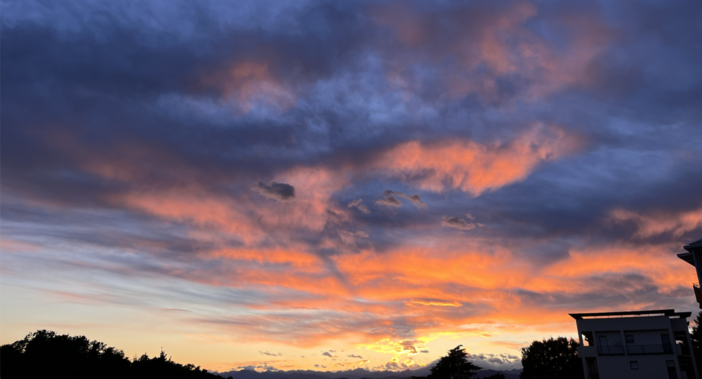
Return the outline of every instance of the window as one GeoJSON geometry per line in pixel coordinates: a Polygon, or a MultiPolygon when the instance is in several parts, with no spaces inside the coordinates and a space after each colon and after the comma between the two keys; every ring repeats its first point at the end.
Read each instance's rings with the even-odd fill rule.
{"type": "Polygon", "coordinates": [[[634,336],[632,335],[627,335],[625,336],[626,342],[627,343],[634,343],[635,341],[634,336]]]}
{"type": "Polygon", "coordinates": [[[663,346],[664,353],[670,354],[671,352],[672,354],[672,347],[670,342],[670,338],[668,334],[662,334],[661,337],[662,342],[663,346]]]}
{"type": "Polygon", "coordinates": [[[638,361],[630,361],[630,369],[633,370],[638,370],[639,368],[639,366],[638,361]]]}

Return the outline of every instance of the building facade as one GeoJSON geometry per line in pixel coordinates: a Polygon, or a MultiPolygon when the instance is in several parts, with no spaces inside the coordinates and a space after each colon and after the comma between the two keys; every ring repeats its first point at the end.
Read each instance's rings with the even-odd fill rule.
{"type": "Polygon", "coordinates": [[[619,379],[624,378],[639,379],[692,379],[699,378],[693,355],[687,320],[691,312],[676,312],[672,309],[644,311],[570,314],[576,321],[580,342],[577,354],[582,358],[586,379],[619,379]]]}
{"type": "Polygon", "coordinates": [[[700,289],[700,283],[702,283],[702,239],[701,239],[686,245],[683,247],[687,252],[679,254],[678,253],[678,257],[683,260],[694,266],[696,269],[698,279],[698,283],[694,283],[692,284],[696,299],[702,309],[702,292],[700,289]]]}

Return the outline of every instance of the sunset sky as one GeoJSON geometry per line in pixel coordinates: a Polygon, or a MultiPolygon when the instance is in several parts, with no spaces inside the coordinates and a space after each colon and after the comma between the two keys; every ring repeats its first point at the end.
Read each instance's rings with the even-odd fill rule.
{"type": "Polygon", "coordinates": [[[1,36],[1,167],[0,344],[11,343],[38,329],[83,335],[123,349],[127,355],[168,353],[175,361],[220,371],[235,369],[396,370],[422,367],[462,343],[479,366],[501,369],[520,368],[520,349],[535,339],[576,335],[575,322],[567,313],[668,308],[697,312],[691,284],[697,280],[693,267],[675,257],[686,243],[702,238],[702,1],[281,1],[63,1],[3,0],[1,36]]]}

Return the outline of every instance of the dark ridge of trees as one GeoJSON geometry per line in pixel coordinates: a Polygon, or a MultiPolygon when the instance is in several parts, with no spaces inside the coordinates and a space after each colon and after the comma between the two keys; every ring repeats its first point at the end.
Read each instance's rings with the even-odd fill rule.
{"type": "Polygon", "coordinates": [[[528,347],[522,349],[522,360],[523,370],[519,377],[522,379],[584,379],[584,371],[581,359],[577,353],[578,342],[572,339],[569,340],[563,336],[556,339],[550,338],[549,340],[535,341],[528,347]]]}
{"type": "Polygon", "coordinates": [[[74,379],[101,378],[110,379],[127,378],[144,379],[148,378],[197,379],[220,379],[222,378],[190,364],[184,365],[174,362],[163,352],[157,357],[150,358],[145,354],[131,361],[125,356],[123,351],[97,341],[90,341],[84,336],[57,335],[54,331],[40,330],[27,335],[24,339],[0,347],[0,376],[4,379],[24,378],[28,379],[39,378],[70,378],[74,379]]]}

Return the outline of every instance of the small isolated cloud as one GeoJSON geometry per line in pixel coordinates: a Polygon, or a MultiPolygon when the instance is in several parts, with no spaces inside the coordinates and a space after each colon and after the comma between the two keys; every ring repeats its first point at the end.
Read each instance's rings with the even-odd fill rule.
{"type": "Polygon", "coordinates": [[[418,342],[416,341],[401,341],[400,344],[402,348],[401,352],[412,354],[417,354],[417,349],[414,345],[418,342]]]}
{"type": "Polygon", "coordinates": [[[272,182],[270,186],[267,185],[261,182],[258,182],[252,186],[252,190],[266,197],[280,201],[283,201],[291,199],[295,197],[295,188],[291,185],[283,183],[272,182]]]}
{"type": "Polygon", "coordinates": [[[402,206],[402,204],[400,200],[393,196],[387,196],[382,199],[376,200],[376,204],[388,206],[397,208],[402,206]]]}
{"type": "Polygon", "coordinates": [[[419,351],[421,353],[428,353],[431,351],[424,349],[419,351]]]}
{"type": "Polygon", "coordinates": [[[348,206],[350,208],[354,208],[358,209],[361,213],[368,214],[372,212],[364,205],[362,203],[361,205],[362,199],[358,199],[349,203],[348,206]]]}
{"type": "Polygon", "coordinates": [[[332,358],[332,354],[329,352],[325,352],[321,354],[324,356],[326,356],[332,358]]]}
{"type": "Polygon", "coordinates": [[[364,357],[356,355],[352,354],[347,356],[350,358],[364,359],[362,358],[364,357]]]}
{"type": "Polygon", "coordinates": [[[465,215],[467,219],[472,220],[476,219],[475,218],[474,216],[469,213],[466,213],[465,215]]]}
{"type": "Polygon", "coordinates": [[[401,192],[396,192],[391,190],[387,190],[383,192],[384,198],[377,201],[376,203],[395,207],[400,207],[402,204],[398,197],[403,199],[410,200],[416,208],[425,208],[428,206],[423,202],[418,194],[408,195],[401,192]]]}
{"type": "Polygon", "coordinates": [[[283,355],[279,353],[277,354],[266,351],[259,351],[260,354],[265,355],[277,357],[275,356],[280,356],[283,355]]]}
{"type": "Polygon", "coordinates": [[[416,208],[425,208],[427,207],[426,203],[423,202],[418,194],[407,195],[401,192],[395,192],[390,190],[386,190],[385,192],[384,190],[384,196],[395,196],[406,199],[411,201],[416,208]]]}
{"type": "Polygon", "coordinates": [[[269,366],[267,363],[263,363],[263,365],[252,365],[240,366],[236,368],[240,370],[251,371],[255,371],[260,372],[267,371],[272,372],[276,371],[280,371],[279,369],[273,366],[269,366]]]}
{"type": "Polygon", "coordinates": [[[443,216],[442,223],[440,223],[444,226],[464,230],[473,230],[476,226],[475,224],[466,222],[465,220],[459,217],[443,216]]]}

